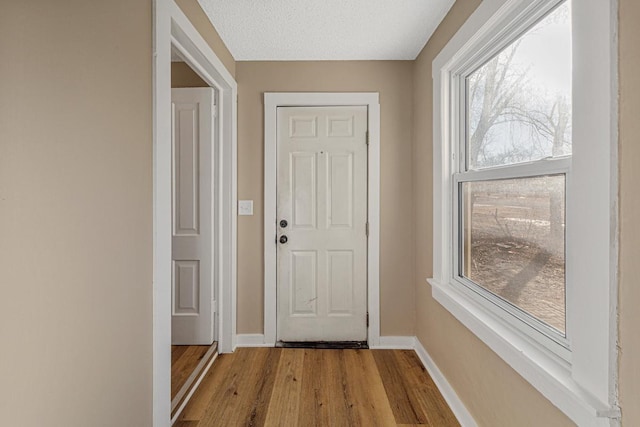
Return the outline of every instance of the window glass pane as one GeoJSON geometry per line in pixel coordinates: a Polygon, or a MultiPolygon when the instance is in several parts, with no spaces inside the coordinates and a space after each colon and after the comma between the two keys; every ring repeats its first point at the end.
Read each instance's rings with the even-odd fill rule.
{"type": "Polygon", "coordinates": [[[461,274],[475,283],[565,334],[565,175],[553,175],[540,177],[464,183],[460,184],[461,255],[461,274]]]}
{"type": "Polygon", "coordinates": [[[565,2],[500,53],[469,76],[466,81],[467,99],[466,103],[467,115],[467,168],[474,169],[518,163],[571,154],[571,66],[572,62],[571,43],[571,19],[570,2],[565,2]]]}

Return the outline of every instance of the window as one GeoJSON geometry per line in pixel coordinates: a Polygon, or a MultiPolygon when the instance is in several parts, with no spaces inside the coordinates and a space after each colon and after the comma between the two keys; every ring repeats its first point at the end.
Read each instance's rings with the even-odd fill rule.
{"type": "Polygon", "coordinates": [[[454,174],[454,200],[458,235],[454,248],[458,269],[455,280],[475,291],[516,318],[566,347],[565,306],[565,183],[570,172],[571,138],[571,20],[570,1],[566,0],[478,67],[469,67],[461,72],[459,97],[461,135],[453,149],[460,161],[454,174]]]}
{"type": "Polygon", "coordinates": [[[619,416],[616,382],[617,362],[616,336],[617,266],[617,173],[616,2],[589,2],[565,0],[484,0],[433,61],[434,106],[433,163],[434,224],[433,277],[428,279],[435,299],[544,396],[579,425],[608,425],[619,416]]]}

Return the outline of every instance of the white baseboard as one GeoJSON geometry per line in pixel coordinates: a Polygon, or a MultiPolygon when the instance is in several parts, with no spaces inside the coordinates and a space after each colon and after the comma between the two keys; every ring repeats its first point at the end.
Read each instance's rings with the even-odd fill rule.
{"type": "Polygon", "coordinates": [[[371,349],[415,349],[415,344],[416,338],[412,336],[381,336],[379,340],[379,344],[377,345],[370,346],[371,349]]]}
{"type": "Polygon", "coordinates": [[[417,338],[415,338],[415,345],[414,349],[436,385],[453,412],[462,427],[477,427],[477,424],[454,390],[448,382],[433,360],[417,338]]]}
{"type": "Polygon", "coordinates": [[[276,343],[265,343],[265,338],[263,334],[238,334],[236,341],[236,347],[274,347],[276,343]]]}

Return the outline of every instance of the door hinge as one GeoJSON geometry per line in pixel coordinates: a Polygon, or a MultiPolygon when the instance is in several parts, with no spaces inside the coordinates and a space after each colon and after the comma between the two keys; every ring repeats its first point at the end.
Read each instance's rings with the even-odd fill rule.
{"type": "Polygon", "coordinates": [[[369,237],[369,222],[366,222],[365,227],[365,231],[366,237],[369,237]]]}
{"type": "Polygon", "coordinates": [[[218,114],[218,107],[217,105],[213,105],[212,110],[212,116],[214,119],[217,118],[218,114]]]}
{"type": "Polygon", "coordinates": [[[369,131],[366,131],[366,145],[369,145],[370,141],[369,135],[369,131]]]}
{"type": "Polygon", "coordinates": [[[366,326],[369,327],[369,314],[367,311],[366,316],[366,326]]]}

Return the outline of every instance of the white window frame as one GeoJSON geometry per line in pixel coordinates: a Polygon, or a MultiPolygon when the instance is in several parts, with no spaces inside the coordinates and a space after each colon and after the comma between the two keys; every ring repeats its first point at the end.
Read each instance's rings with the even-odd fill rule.
{"type": "MultiPolygon", "coordinates": [[[[531,337],[545,348],[566,361],[570,360],[569,332],[565,329],[564,335],[526,311],[510,303],[468,278],[462,276],[459,271],[460,242],[459,225],[461,220],[459,184],[469,182],[485,182],[552,175],[563,175],[565,179],[565,189],[569,188],[571,165],[571,156],[541,159],[522,163],[518,163],[475,169],[468,168],[467,163],[467,122],[468,118],[467,107],[468,100],[466,96],[467,78],[487,62],[521,37],[565,0],[549,0],[537,5],[521,13],[514,21],[512,26],[502,29],[500,36],[487,44],[486,49],[480,49],[452,70],[450,74],[451,106],[450,124],[454,132],[451,142],[453,183],[452,194],[453,233],[452,238],[452,263],[453,275],[450,283],[458,286],[461,292],[466,292],[487,310],[509,322],[521,332],[531,337]]],[[[571,292],[567,286],[564,290],[568,296],[571,292]]]]}
{"type": "Polygon", "coordinates": [[[434,271],[431,280],[433,297],[571,419],[581,426],[618,425],[620,413],[617,403],[617,259],[618,247],[617,202],[617,1],[572,1],[573,64],[573,157],[533,162],[522,165],[467,172],[465,179],[499,179],[522,175],[536,176],[554,173],[566,173],[566,308],[566,340],[546,331],[528,319],[515,320],[514,312],[498,309],[496,304],[469,287],[459,285],[457,258],[457,171],[461,159],[456,157],[460,138],[465,136],[459,120],[464,97],[460,96],[461,76],[501,50],[563,0],[484,0],[433,62],[434,94],[434,271]]]}

